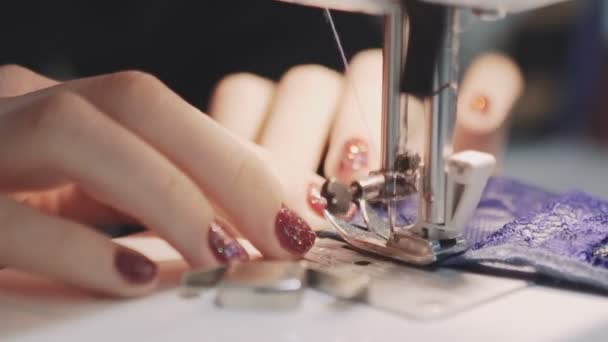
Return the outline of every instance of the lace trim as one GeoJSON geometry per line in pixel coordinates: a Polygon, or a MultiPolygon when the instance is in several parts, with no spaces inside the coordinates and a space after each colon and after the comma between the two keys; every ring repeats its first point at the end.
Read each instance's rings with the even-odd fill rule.
{"type": "MultiPolygon", "coordinates": [[[[504,177],[495,177],[490,179],[478,208],[465,231],[465,236],[473,247],[462,255],[446,260],[446,264],[467,264],[476,263],[491,264],[491,268],[503,265],[532,268],[539,273],[559,279],[583,283],[608,289],[608,202],[597,199],[581,192],[572,192],[561,195],[557,195],[529,185],[504,177]]],[[[408,224],[415,222],[417,210],[416,205],[416,198],[412,197],[400,203],[398,219],[400,224],[408,224]]],[[[362,217],[354,217],[353,223],[362,225],[362,217]]],[[[386,211],[378,208],[378,213],[386,217],[386,211]]]]}

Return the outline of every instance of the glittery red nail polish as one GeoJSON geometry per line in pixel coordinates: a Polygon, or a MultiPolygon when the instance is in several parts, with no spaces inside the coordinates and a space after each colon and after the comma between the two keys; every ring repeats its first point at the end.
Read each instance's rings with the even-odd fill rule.
{"type": "Polygon", "coordinates": [[[157,265],[146,257],[134,251],[120,247],[115,251],[114,262],[115,266],[118,271],[123,277],[124,279],[133,284],[144,284],[153,280],[157,274],[157,265]]]}
{"type": "Polygon", "coordinates": [[[309,206],[315,213],[321,217],[324,217],[324,210],[326,209],[327,203],[326,199],[321,196],[320,186],[314,183],[310,183],[307,190],[307,202],[309,206]]]}
{"type": "Polygon", "coordinates": [[[342,158],[340,161],[336,176],[342,181],[349,181],[353,173],[367,167],[369,160],[369,151],[368,144],[362,139],[356,138],[352,138],[345,143],[342,153],[342,158]]]}
{"type": "Polygon", "coordinates": [[[281,246],[293,254],[302,255],[306,253],[314,244],[316,236],[308,224],[294,212],[283,205],[276,216],[275,227],[277,236],[281,246]]]}
{"type": "Polygon", "coordinates": [[[243,247],[233,238],[226,234],[225,223],[217,220],[210,223],[210,229],[208,234],[209,246],[217,260],[222,263],[227,263],[231,261],[245,261],[249,260],[249,256],[243,247]]]}

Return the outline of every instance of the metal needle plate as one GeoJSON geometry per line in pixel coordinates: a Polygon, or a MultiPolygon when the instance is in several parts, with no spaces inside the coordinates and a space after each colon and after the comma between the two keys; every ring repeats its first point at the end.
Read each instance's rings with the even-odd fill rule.
{"type": "Polygon", "coordinates": [[[372,279],[369,275],[356,272],[346,268],[336,267],[330,269],[316,263],[308,263],[308,285],[314,289],[331,295],[339,299],[352,300],[360,300],[364,298],[369,288],[372,279]]]}
{"type": "Polygon", "coordinates": [[[216,302],[219,306],[242,309],[287,310],[297,309],[306,285],[306,269],[303,263],[294,262],[266,261],[264,262],[234,263],[229,266],[218,285],[216,302]]]}
{"type": "MultiPolygon", "coordinates": [[[[398,245],[393,245],[388,241],[374,232],[363,230],[356,227],[334,216],[326,210],[325,216],[331,224],[343,239],[353,246],[362,250],[385,256],[389,256],[394,259],[417,265],[427,265],[437,261],[437,255],[433,252],[433,247],[428,241],[408,232],[400,233],[402,243],[398,245]]],[[[375,223],[370,221],[371,225],[375,223]]]]}
{"type": "Polygon", "coordinates": [[[363,255],[355,251],[346,243],[328,238],[319,238],[316,244],[306,256],[307,262],[280,262],[270,261],[232,264],[226,267],[203,271],[187,272],[182,281],[182,294],[189,297],[194,296],[204,289],[217,288],[216,304],[225,307],[253,310],[292,310],[298,308],[306,287],[321,291],[340,299],[353,300],[408,317],[423,320],[449,316],[528,286],[526,281],[500,278],[441,268],[415,268],[383,258],[370,255],[363,255]]]}
{"type": "Polygon", "coordinates": [[[371,279],[364,297],[360,299],[371,306],[416,319],[434,319],[453,315],[528,286],[526,281],[500,278],[441,268],[433,269],[426,269],[415,268],[372,256],[365,256],[352,250],[345,243],[329,239],[318,239],[317,245],[305,256],[307,260],[316,267],[329,270],[340,269],[341,272],[350,271],[360,275],[368,275],[371,279]]]}
{"type": "Polygon", "coordinates": [[[227,268],[222,266],[209,270],[198,270],[185,273],[181,280],[180,291],[181,296],[187,298],[198,296],[203,290],[211,288],[217,285],[221,280],[227,268]]]}

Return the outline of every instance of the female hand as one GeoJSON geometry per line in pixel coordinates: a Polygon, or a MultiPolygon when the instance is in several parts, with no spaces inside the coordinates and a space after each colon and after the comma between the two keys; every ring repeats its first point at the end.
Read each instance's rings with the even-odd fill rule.
{"type": "Polygon", "coordinates": [[[152,76],[138,72],[123,72],[60,83],[18,66],[2,66],[0,72],[0,194],[0,265],[37,273],[78,286],[113,295],[132,296],[149,292],[156,283],[156,265],[138,253],[115,244],[93,227],[134,222],[153,230],[177,249],[193,267],[210,267],[232,259],[247,259],[247,254],[234,238],[243,235],[267,258],[287,258],[301,255],[311,247],[315,236],[306,223],[285,206],[281,187],[269,167],[214,121],[187,103],[152,76]]]}
{"type": "MultiPolygon", "coordinates": [[[[324,201],[318,194],[323,178],[316,173],[322,167],[324,177],[335,177],[346,183],[380,168],[380,154],[382,67],[382,53],[378,50],[368,50],[354,57],[345,76],[319,65],[296,66],[287,72],[278,83],[253,75],[244,73],[229,75],[218,84],[211,102],[209,112],[222,125],[230,130],[271,165],[280,179],[287,197],[286,202],[316,228],[322,228],[325,223],[322,217],[324,201]]],[[[507,118],[523,87],[523,79],[519,70],[507,57],[495,54],[487,54],[476,59],[464,76],[459,93],[457,121],[455,126],[453,146],[455,151],[473,149],[494,154],[500,163],[508,129],[507,118]]],[[[424,125],[423,108],[421,102],[411,97],[408,104],[408,148],[422,154],[424,125]]]]}

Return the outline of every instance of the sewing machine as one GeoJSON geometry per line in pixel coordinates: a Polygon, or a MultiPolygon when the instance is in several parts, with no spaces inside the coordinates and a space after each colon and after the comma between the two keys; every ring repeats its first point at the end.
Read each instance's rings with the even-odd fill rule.
{"type": "Polygon", "coordinates": [[[347,186],[332,180],[325,183],[321,193],[327,201],[326,217],[342,238],[355,248],[415,265],[431,264],[447,256],[462,252],[468,247],[462,232],[478,204],[486,183],[493,171],[496,161],[492,155],[476,151],[452,152],[450,147],[451,133],[456,112],[458,84],[458,57],[461,10],[471,10],[481,18],[500,18],[509,13],[527,10],[559,2],[564,0],[314,0],[279,0],[286,2],[331,9],[360,12],[384,16],[384,46],[382,128],[382,169],[373,172],[367,177],[347,186]],[[425,149],[422,156],[406,149],[407,137],[407,99],[410,95],[417,97],[425,102],[425,149]],[[419,194],[419,211],[416,224],[398,227],[396,202],[415,193],[419,194]],[[365,221],[366,229],[354,226],[338,218],[349,210],[352,201],[358,206],[365,221]],[[387,206],[388,221],[380,218],[371,207],[372,202],[387,206]]]}

